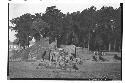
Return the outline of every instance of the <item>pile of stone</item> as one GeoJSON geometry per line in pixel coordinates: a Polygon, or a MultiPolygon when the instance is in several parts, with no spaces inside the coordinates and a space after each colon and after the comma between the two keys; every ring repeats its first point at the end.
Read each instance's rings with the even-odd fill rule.
{"type": "MultiPolygon", "coordinates": [[[[75,54],[70,51],[67,51],[70,49],[67,50],[68,47],[64,48],[60,48],[52,49],[51,50],[49,57],[50,56],[48,63],[48,64],[46,64],[46,65],[50,64],[48,65],[51,66],[55,65],[56,68],[66,69],[69,68],[73,68],[77,70],[78,70],[77,66],[75,65],[78,65],[82,63],[81,59],[77,57],[76,56],[75,54]]],[[[45,60],[45,59],[41,61],[43,62],[48,62],[45,60]]]]}
{"type": "Polygon", "coordinates": [[[24,50],[21,50],[18,54],[21,56],[22,60],[32,60],[30,61],[34,60],[38,61],[39,60],[43,62],[41,63],[44,63],[49,66],[51,66],[55,65],[56,69],[57,68],[65,69],[69,67],[77,69],[76,65],[81,63],[81,59],[77,56],[76,49],[75,45],[63,45],[59,46],[62,48],[57,48],[57,41],[55,41],[50,44],[49,45],[49,41],[46,39],[41,39],[41,40],[37,42],[33,45],[29,47],[24,50]]]}

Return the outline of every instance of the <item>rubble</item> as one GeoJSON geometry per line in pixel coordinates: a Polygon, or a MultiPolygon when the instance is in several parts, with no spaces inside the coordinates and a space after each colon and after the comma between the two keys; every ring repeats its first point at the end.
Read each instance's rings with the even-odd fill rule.
{"type": "Polygon", "coordinates": [[[49,45],[49,41],[46,39],[41,39],[41,40],[37,42],[33,45],[26,49],[19,52],[21,53],[18,53],[22,56],[22,60],[32,60],[30,61],[34,60],[39,61],[37,60],[41,61],[37,63],[39,63],[38,66],[42,66],[44,65],[46,67],[53,67],[63,69],[72,68],[77,69],[77,65],[80,65],[81,59],[78,57],[76,57],[76,46],[74,45],[62,45],[62,47],[61,48],[57,48],[57,41],[55,41],[50,44],[49,45]]]}

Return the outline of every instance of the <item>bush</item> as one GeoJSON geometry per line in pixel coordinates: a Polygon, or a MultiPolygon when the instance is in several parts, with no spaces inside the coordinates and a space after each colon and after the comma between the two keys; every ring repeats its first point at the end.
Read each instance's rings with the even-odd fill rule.
{"type": "Polygon", "coordinates": [[[119,60],[121,60],[121,57],[117,56],[117,54],[115,54],[114,57],[114,59],[119,60]]]}
{"type": "Polygon", "coordinates": [[[93,55],[93,60],[97,62],[98,61],[96,57],[94,56],[93,55]]]}
{"type": "Polygon", "coordinates": [[[103,57],[99,56],[99,60],[104,61],[106,61],[103,57]]]}

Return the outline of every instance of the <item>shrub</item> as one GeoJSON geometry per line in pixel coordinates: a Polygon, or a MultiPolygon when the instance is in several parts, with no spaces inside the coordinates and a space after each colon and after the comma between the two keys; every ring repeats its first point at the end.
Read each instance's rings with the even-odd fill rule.
{"type": "Polygon", "coordinates": [[[121,60],[121,57],[117,56],[117,54],[115,54],[114,57],[114,59],[119,60],[121,60]]]}

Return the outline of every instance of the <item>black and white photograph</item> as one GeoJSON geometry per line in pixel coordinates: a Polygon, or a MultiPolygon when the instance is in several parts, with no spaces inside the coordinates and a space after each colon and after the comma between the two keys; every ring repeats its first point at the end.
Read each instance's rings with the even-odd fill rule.
{"type": "Polygon", "coordinates": [[[123,24],[122,26],[123,20],[123,3],[111,3],[107,4],[103,3],[99,4],[87,3],[89,4],[81,3],[44,3],[39,3],[8,3],[8,17],[9,15],[8,22],[8,49],[7,74],[7,80],[36,80],[77,80],[88,81],[92,80],[97,81],[122,81],[122,40],[123,24]]]}

